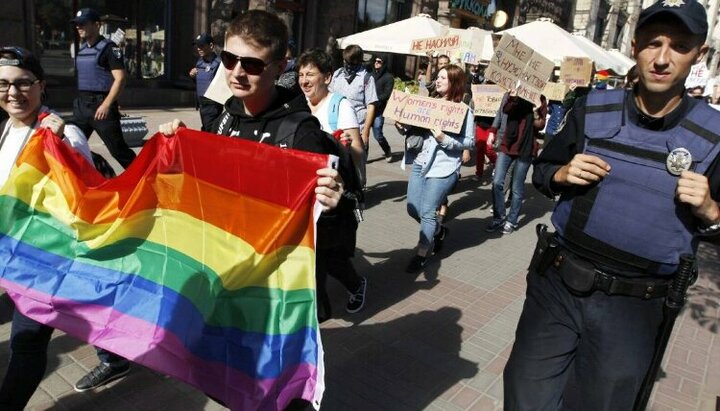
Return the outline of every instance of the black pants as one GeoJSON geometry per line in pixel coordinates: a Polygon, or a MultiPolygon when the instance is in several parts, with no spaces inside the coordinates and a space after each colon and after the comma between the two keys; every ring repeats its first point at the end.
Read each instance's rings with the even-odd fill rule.
{"type": "MultiPolygon", "coordinates": [[[[7,411],[23,410],[42,380],[47,366],[47,351],[49,342],[54,329],[29,318],[15,310],[13,315],[10,340],[10,360],[5,377],[0,388],[0,410],[7,411]]],[[[101,349],[97,349],[99,359],[104,362],[117,365],[128,360],[107,351],[101,349]]]]}
{"type": "Polygon", "coordinates": [[[201,131],[212,132],[212,126],[217,118],[222,114],[224,106],[208,99],[203,99],[198,103],[198,107],[201,119],[202,126],[201,131]]]}
{"type": "Polygon", "coordinates": [[[516,339],[504,373],[504,405],[506,410],[556,410],[561,408],[575,410],[630,410],[651,362],[656,335],[663,316],[662,312],[663,298],[644,300],[635,297],[611,296],[597,291],[588,296],[576,296],[568,290],[553,266],[543,276],[533,272],[528,273],[526,299],[516,332],[516,339]]]}
{"type": "Polygon", "coordinates": [[[318,308],[325,310],[325,314],[330,317],[330,304],[326,289],[327,275],[329,275],[340,281],[347,290],[352,293],[358,290],[361,284],[361,278],[357,273],[347,252],[339,248],[337,249],[318,249],[316,259],[316,273],[318,308]]]}
{"type": "Polygon", "coordinates": [[[101,94],[94,95],[82,94],[75,99],[73,106],[73,123],[77,125],[89,140],[93,130],[97,133],[112,155],[123,168],[127,168],[135,157],[135,153],[128,146],[123,137],[120,122],[120,114],[118,108],[117,103],[113,103],[109,111],[107,118],[103,120],[95,120],[95,113],[97,109],[102,103],[105,96],[101,94]]]}

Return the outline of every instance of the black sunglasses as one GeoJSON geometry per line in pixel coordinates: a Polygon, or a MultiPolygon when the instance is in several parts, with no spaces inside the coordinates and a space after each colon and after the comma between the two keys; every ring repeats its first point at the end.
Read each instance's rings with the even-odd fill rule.
{"type": "Polygon", "coordinates": [[[221,51],[220,57],[224,67],[229,70],[233,70],[237,64],[239,62],[245,72],[251,75],[258,75],[262,73],[267,65],[263,60],[253,57],[242,57],[226,51],[221,51]]]}

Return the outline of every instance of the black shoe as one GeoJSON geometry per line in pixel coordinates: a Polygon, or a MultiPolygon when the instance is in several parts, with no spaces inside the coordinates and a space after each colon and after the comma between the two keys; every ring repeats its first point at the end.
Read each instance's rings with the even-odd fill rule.
{"type": "Polygon", "coordinates": [[[74,390],[77,392],[83,392],[97,388],[108,383],[124,377],[128,374],[131,365],[127,363],[116,368],[102,362],[78,381],[74,386],[74,390]]]}
{"type": "Polygon", "coordinates": [[[408,273],[416,273],[422,270],[427,264],[427,258],[419,255],[415,255],[410,261],[405,270],[408,273]]]}
{"type": "Polygon", "coordinates": [[[443,242],[449,232],[449,230],[446,226],[442,225],[441,226],[439,231],[434,237],[433,253],[435,254],[439,253],[442,249],[443,245],[443,242]]]}
{"type": "Polygon", "coordinates": [[[346,311],[349,313],[355,313],[361,310],[364,306],[365,297],[366,293],[367,281],[365,277],[361,276],[361,283],[359,287],[355,293],[348,293],[350,294],[348,302],[346,306],[346,311]]]}

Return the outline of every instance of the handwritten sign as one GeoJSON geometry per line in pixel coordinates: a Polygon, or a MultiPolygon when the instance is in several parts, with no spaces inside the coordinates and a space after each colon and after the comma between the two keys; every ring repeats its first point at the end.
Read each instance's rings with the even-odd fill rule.
{"type": "Polygon", "coordinates": [[[472,85],[472,94],[474,105],[474,116],[495,117],[500,107],[505,91],[504,89],[496,85],[472,85]]]}
{"type": "Polygon", "coordinates": [[[592,60],[585,57],[565,57],[561,63],[560,74],[560,81],[568,85],[573,84],[577,86],[584,87],[590,83],[592,75],[592,60]]]}
{"type": "Polygon", "coordinates": [[[404,124],[412,125],[429,129],[438,128],[444,131],[458,133],[461,131],[463,123],[467,114],[468,106],[462,103],[456,103],[441,99],[425,97],[406,93],[394,89],[383,113],[383,116],[394,120],[404,124]]]}
{"type": "Polygon", "coordinates": [[[542,94],[545,95],[548,100],[563,101],[569,87],[564,83],[547,82],[542,94]]]}
{"type": "Polygon", "coordinates": [[[547,81],[554,68],[554,63],[546,58],[535,52],[529,47],[511,35],[505,34],[501,39],[490,63],[485,72],[485,77],[504,88],[508,90],[516,90],[519,97],[538,105],[540,104],[540,97],[547,81]]]}
{"type": "Polygon", "coordinates": [[[460,47],[460,35],[451,35],[449,36],[435,37],[413,40],[411,44],[411,53],[421,53],[433,51],[443,51],[452,50],[460,47]]]}
{"type": "Polygon", "coordinates": [[[700,86],[705,87],[710,77],[710,73],[707,67],[704,62],[703,62],[692,65],[690,72],[685,82],[685,88],[692,88],[700,86]]]}

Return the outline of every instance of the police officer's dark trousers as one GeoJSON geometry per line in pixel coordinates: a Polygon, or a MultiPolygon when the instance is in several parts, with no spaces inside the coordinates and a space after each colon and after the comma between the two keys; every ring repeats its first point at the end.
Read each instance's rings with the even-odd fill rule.
{"type": "Polygon", "coordinates": [[[516,340],[504,372],[504,406],[506,410],[630,410],[651,361],[657,332],[662,319],[663,298],[645,300],[635,297],[615,295],[609,296],[598,290],[587,296],[577,296],[570,292],[561,279],[557,270],[551,266],[543,276],[531,270],[527,277],[526,299],[516,332],[516,340]]]}
{"type": "Polygon", "coordinates": [[[127,168],[135,157],[135,153],[128,146],[123,137],[120,122],[120,115],[117,103],[112,104],[107,117],[103,120],[95,120],[95,113],[97,109],[102,103],[106,94],[81,92],[81,94],[75,99],[73,107],[73,121],[83,132],[89,139],[93,131],[96,131],[103,142],[113,156],[123,168],[127,168]]]}
{"type": "Polygon", "coordinates": [[[223,109],[223,105],[217,103],[212,100],[202,97],[198,97],[198,108],[201,119],[202,128],[200,129],[203,131],[211,132],[213,128],[212,126],[216,120],[222,113],[223,109]]]}

